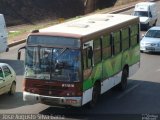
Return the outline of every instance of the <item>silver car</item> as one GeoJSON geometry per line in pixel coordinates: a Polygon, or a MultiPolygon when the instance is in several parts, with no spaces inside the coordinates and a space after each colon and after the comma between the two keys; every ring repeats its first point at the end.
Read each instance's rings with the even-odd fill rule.
{"type": "Polygon", "coordinates": [[[140,48],[141,52],[160,52],[160,26],[155,26],[157,27],[153,27],[148,30],[142,39],[140,43],[140,48]]]}
{"type": "Polygon", "coordinates": [[[5,63],[0,63],[0,95],[5,93],[9,93],[11,95],[15,93],[16,89],[16,74],[12,67],[9,65],[5,63]]]}

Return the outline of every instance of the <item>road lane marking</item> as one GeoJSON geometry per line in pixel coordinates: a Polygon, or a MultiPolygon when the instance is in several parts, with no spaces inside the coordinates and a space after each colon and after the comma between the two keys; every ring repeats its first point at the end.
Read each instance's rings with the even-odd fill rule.
{"type": "Polygon", "coordinates": [[[140,83],[138,84],[137,84],[132,87],[128,89],[123,93],[116,98],[119,99],[120,99],[126,95],[133,90],[139,86],[140,86],[141,83],[140,83]]]}

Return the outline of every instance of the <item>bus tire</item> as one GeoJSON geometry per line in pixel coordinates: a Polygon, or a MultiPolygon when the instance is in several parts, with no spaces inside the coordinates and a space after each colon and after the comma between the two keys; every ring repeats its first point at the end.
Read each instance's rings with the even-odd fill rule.
{"type": "Polygon", "coordinates": [[[100,88],[100,82],[96,82],[93,88],[92,96],[92,100],[88,103],[88,107],[90,108],[94,108],[97,102],[100,95],[100,90],[101,86],[100,88]]]}
{"type": "Polygon", "coordinates": [[[10,91],[8,93],[9,95],[13,95],[16,91],[16,82],[14,82],[16,81],[12,82],[12,84],[10,88],[10,91]]]}
{"type": "Polygon", "coordinates": [[[126,68],[124,68],[122,74],[121,81],[118,85],[119,90],[124,91],[126,89],[127,85],[128,71],[128,69],[126,68]]]}

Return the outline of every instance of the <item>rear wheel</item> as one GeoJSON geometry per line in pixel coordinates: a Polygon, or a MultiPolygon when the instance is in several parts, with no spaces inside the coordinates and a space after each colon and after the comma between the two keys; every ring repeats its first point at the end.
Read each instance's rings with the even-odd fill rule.
{"type": "Polygon", "coordinates": [[[92,100],[88,103],[88,107],[91,108],[95,107],[96,104],[100,95],[100,83],[98,82],[96,82],[93,89],[92,96],[92,100]]]}
{"type": "Polygon", "coordinates": [[[13,82],[11,86],[10,91],[8,93],[9,95],[13,95],[16,91],[16,82],[13,82]]]}
{"type": "Polygon", "coordinates": [[[128,72],[127,68],[124,68],[122,74],[121,81],[118,85],[118,88],[123,91],[124,90],[126,89],[127,85],[128,72]]]}

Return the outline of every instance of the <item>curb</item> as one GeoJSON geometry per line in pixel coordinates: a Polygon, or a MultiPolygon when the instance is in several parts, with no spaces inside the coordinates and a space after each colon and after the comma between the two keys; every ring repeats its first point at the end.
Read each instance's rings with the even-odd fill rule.
{"type": "Polygon", "coordinates": [[[110,14],[114,14],[126,11],[130,9],[134,8],[135,5],[131,5],[131,6],[120,9],[115,10],[111,12],[109,12],[101,11],[100,13],[104,14],[109,13],[110,14]]]}
{"type": "Polygon", "coordinates": [[[135,5],[133,5],[122,9],[116,10],[112,12],[108,12],[111,14],[111,13],[114,14],[126,11],[135,7],[135,5]]]}
{"type": "Polygon", "coordinates": [[[14,47],[15,46],[26,42],[26,39],[22,39],[24,40],[20,40],[16,42],[8,44],[9,49],[10,47],[14,47]]]}

